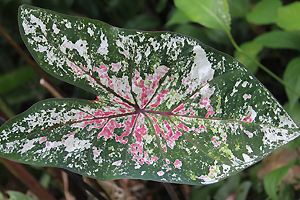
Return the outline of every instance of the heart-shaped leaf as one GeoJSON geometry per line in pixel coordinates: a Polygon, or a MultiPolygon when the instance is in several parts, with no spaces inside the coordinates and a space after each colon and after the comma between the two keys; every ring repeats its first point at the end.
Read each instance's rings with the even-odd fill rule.
{"type": "Polygon", "coordinates": [[[1,127],[0,150],[1,156],[21,162],[43,166],[54,166],[68,169],[84,175],[101,179],[134,178],[192,184],[207,184],[215,182],[241,170],[260,160],[274,149],[299,136],[298,128],[274,98],[244,67],[231,57],[215,50],[193,39],[178,34],[166,32],[143,32],[116,28],[99,21],[63,15],[50,11],[29,6],[21,6],[19,13],[19,21],[22,38],[35,59],[47,72],[60,79],[94,93],[99,98],[94,101],[70,99],[52,99],[40,102],[25,112],[12,119],[1,127]]]}

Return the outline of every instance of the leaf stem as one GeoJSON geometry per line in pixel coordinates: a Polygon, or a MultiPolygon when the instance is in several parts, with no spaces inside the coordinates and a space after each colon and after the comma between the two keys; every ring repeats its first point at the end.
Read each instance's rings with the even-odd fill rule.
{"type": "Polygon", "coordinates": [[[42,78],[40,80],[40,85],[44,87],[51,95],[57,98],[63,98],[63,96],[50,84],[49,83],[49,82],[42,78]]]}
{"type": "Polygon", "coordinates": [[[39,199],[50,200],[55,200],[55,198],[43,187],[40,184],[26,169],[23,165],[14,162],[3,158],[0,158],[0,162],[18,179],[32,191],[39,199]]]}
{"type": "MultiPolygon", "coordinates": [[[[93,195],[96,199],[101,200],[106,200],[106,198],[92,187],[88,184],[86,183],[82,180],[82,176],[71,172],[66,170],[63,171],[67,174],[68,174],[68,178],[69,176],[71,180],[80,187],[81,187],[86,190],[93,195]]],[[[104,188],[101,188],[102,192],[106,195],[107,195],[103,189],[104,188]]]]}
{"type": "Polygon", "coordinates": [[[300,96],[300,94],[297,92],[295,90],[285,83],[283,79],[278,76],[261,63],[259,61],[248,54],[242,49],[240,47],[236,42],[233,36],[229,30],[225,30],[226,33],[231,43],[236,50],[237,51],[241,53],[246,56],[249,60],[253,62],[261,69],[274,79],[278,81],[281,84],[287,88],[300,96]]]}

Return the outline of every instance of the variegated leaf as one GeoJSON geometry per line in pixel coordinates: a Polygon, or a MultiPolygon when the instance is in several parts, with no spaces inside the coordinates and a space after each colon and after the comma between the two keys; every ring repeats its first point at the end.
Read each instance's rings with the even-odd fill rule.
{"type": "Polygon", "coordinates": [[[59,100],[53,99],[40,102],[25,112],[12,119],[0,128],[0,155],[10,159],[35,165],[62,167],[84,175],[101,179],[131,178],[192,184],[207,184],[216,182],[253,164],[275,149],[293,139],[299,135],[299,129],[269,92],[239,63],[231,57],[215,50],[194,39],[170,32],[145,32],[120,29],[95,20],[64,15],[50,11],[29,6],[22,6],[19,11],[19,21],[22,38],[33,56],[40,66],[55,77],[91,92],[99,97],[94,101],[70,99],[59,100]]]}

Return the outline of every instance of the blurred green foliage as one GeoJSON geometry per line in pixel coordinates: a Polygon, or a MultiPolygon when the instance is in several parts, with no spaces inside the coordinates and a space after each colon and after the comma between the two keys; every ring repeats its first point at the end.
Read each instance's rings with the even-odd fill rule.
{"type": "MultiPolygon", "coordinates": [[[[195,38],[215,48],[234,56],[251,70],[256,76],[275,96],[300,126],[300,105],[299,101],[300,93],[300,1],[287,0],[173,0],[124,0],[0,0],[0,108],[1,114],[9,112],[16,113],[23,111],[35,102],[52,96],[39,83],[39,76],[10,44],[8,40],[4,38],[2,29],[11,36],[13,40],[25,50],[20,38],[17,23],[17,14],[18,6],[24,3],[30,4],[68,14],[84,16],[101,20],[118,27],[145,30],[165,30],[178,32],[195,38]],[[260,68],[256,61],[260,62],[275,74],[283,79],[285,86],[279,83],[260,68]]],[[[212,199],[216,200],[231,199],[239,200],[252,199],[282,199],[291,200],[300,198],[299,181],[295,174],[293,182],[283,181],[285,176],[298,162],[298,156],[294,165],[284,162],[277,163],[280,168],[273,170],[273,166],[268,166],[268,162],[260,163],[235,176],[221,182],[207,186],[194,187],[191,193],[191,199],[212,199]],[[270,169],[264,179],[257,175],[265,168],[270,169]]],[[[59,88],[65,97],[93,98],[94,97],[79,89],[49,77],[51,81],[59,88]]],[[[288,146],[292,149],[298,150],[300,143],[299,139],[288,146]]]]}
{"type": "Polygon", "coordinates": [[[32,200],[32,198],[22,193],[15,191],[7,191],[6,193],[8,194],[8,198],[6,198],[4,199],[3,193],[2,195],[0,192],[0,200],[28,200],[32,200]]]}

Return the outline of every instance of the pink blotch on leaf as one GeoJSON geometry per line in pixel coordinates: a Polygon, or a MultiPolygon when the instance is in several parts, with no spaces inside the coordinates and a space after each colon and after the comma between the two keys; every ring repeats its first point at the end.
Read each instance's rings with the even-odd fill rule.
{"type": "Polygon", "coordinates": [[[137,117],[136,115],[133,115],[127,119],[124,124],[124,129],[125,129],[120,136],[116,136],[116,142],[121,142],[119,143],[126,144],[128,141],[127,137],[126,139],[123,138],[129,136],[131,132],[134,125],[135,121],[137,117]]]}
{"type": "Polygon", "coordinates": [[[174,163],[174,167],[178,169],[181,169],[182,163],[179,159],[176,159],[174,163]]]}
{"type": "Polygon", "coordinates": [[[251,116],[251,115],[247,116],[242,119],[243,122],[250,123],[254,121],[254,120],[251,116]]]}
{"type": "Polygon", "coordinates": [[[211,139],[212,144],[213,142],[214,147],[216,147],[216,148],[220,146],[221,145],[221,141],[219,141],[219,137],[215,136],[214,135],[211,139]]]}
{"type": "Polygon", "coordinates": [[[177,127],[182,130],[186,132],[190,131],[190,128],[182,123],[180,123],[177,127]]]}
{"type": "Polygon", "coordinates": [[[113,119],[110,119],[103,128],[98,135],[97,138],[98,139],[102,137],[106,140],[114,137],[114,131],[116,128],[120,128],[121,126],[120,124],[113,119]]]}
{"type": "Polygon", "coordinates": [[[201,98],[199,105],[200,103],[200,107],[204,108],[208,111],[207,112],[205,116],[205,118],[209,118],[211,116],[215,114],[214,110],[210,103],[210,99],[208,98],[203,98],[202,100],[201,98]]]}
{"type": "Polygon", "coordinates": [[[166,158],[165,159],[166,164],[170,164],[170,160],[166,158]]]}
{"type": "MultiPolygon", "coordinates": [[[[145,75],[145,79],[142,79],[141,75],[139,74],[141,73],[136,70],[135,71],[132,80],[133,91],[137,96],[137,100],[138,98],[141,102],[140,103],[140,107],[143,108],[147,105],[157,89],[159,84],[159,82],[164,75],[168,72],[169,68],[165,66],[159,66],[159,67],[155,69],[154,74],[145,75]]],[[[164,91],[154,97],[155,99],[152,107],[157,106],[161,103],[162,98],[166,95],[166,91],[164,91]]]]}
{"type": "Polygon", "coordinates": [[[162,171],[158,171],[157,174],[159,176],[163,176],[164,174],[164,172],[162,171]]]}
{"type": "Polygon", "coordinates": [[[175,113],[182,111],[185,107],[185,106],[182,102],[180,105],[176,107],[173,111],[175,113]]]}
{"type": "Polygon", "coordinates": [[[67,61],[67,64],[69,68],[70,68],[72,72],[78,76],[81,76],[85,74],[85,71],[81,68],[76,65],[72,62],[71,61],[67,61]]]}
{"type": "Polygon", "coordinates": [[[47,138],[48,137],[44,136],[40,138],[39,142],[40,144],[46,142],[47,140],[47,138]]]}
{"type": "Polygon", "coordinates": [[[112,63],[111,66],[112,66],[111,69],[112,71],[117,72],[122,68],[122,65],[119,63],[112,63]]]}
{"type": "Polygon", "coordinates": [[[150,104],[150,107],[153,108],[157,108],[162,102],[162,101],[164,98],[169,92],[168,90],[161,90],[163,91],[159,92],[153,100],[154,101],[155,101],[154,103],[150,104]]]}

